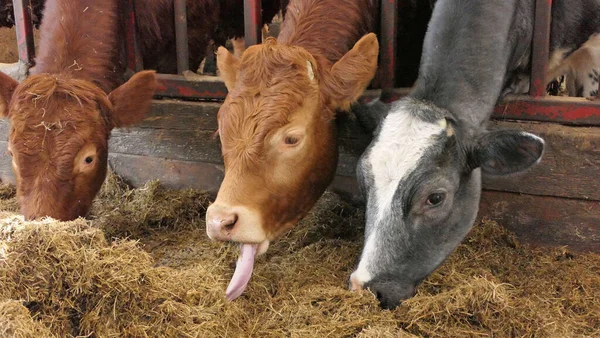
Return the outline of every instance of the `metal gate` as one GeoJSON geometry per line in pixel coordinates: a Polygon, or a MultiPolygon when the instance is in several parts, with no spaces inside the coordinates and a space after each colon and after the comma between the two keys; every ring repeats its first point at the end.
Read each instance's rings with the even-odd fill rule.
{"type": "MultiPolygon", "coordinates": [[[[575,125],[600,125],[600,103],[581,98],[546,96],[545,74],[548,68],[550,27],[552,0],[536,0],[535,24],[532,51],[531,86],[528,95],[514,95],[497,104],[492,118],[543,121],[575,125]]],[[[183,99],[206,100],[224,100],[227,90],[223,83],[214,79],[205,80],[187,79],[181,74],[188,69],[188,43],[186,13],[186,0],[174,0],[177,64],[178,74],[157,74],[159,85],[156,93],[159,97],[183,99]]],[[[408,88],[394,88],[395,69],[397,64],[396,41],[399,4],[406,0],[379,0],[380,33],[379,37],[381,49],[379,68],[377,79],[383,97],[388,100],[395,99],[408,93],[408,88]]],[[[14,7],[19,56],[21,61],[31,65],[35,58],[30,0],[14,0],[14,7]]],[[[124,21],[126,38],[125,49],[127,64],[127,74],[130,75],[143,69],[136,31],[134,0],[123,0],[125,5],[124,21]]],[[[244,0],[244,24],[246,47],[260,42],[261,34],[261,0],[244,0]]],[[[364,95],[368,96],[380,95],[372,91],[364,95]]],[[[281,7],[286,6],[288,1],[284,0],[281,7]]]]}

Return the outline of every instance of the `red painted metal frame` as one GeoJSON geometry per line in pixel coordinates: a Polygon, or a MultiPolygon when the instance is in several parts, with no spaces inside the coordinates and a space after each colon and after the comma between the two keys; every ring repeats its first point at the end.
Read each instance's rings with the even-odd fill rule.
{"type": "Polygon", "coordinates": [[[262,29],[261,25],[262,19],[262,7],[261,0],[244,0],[244,21],[245,41],[246,47],[260,43],[262,39],[262,29]]]}
{"type": "Polygon", "coordinates": [[[545,122],[553,122],[570,125],[591,126],[600,126],[600,101],[592,101],[584,98],[551,96],[535,97],[528,95],[518,95],[497,104],[494,110],[493,118],[497,119],[516,120],[525,120],[545,122]]]}
{"type": "Polygon", "coordinates": [[[124,15],[125,45],[125,49],[127,64],[127,73],[131,75],[136,72],[143,70],[143,61],[141,56],[137,34],[134,0],[123,0],[125,14],[124,15]]]}
{"type": "Polygon", "coordinates": [[[189,70],[189,48],[188,41],[187,18],[187,11],[186,4],[187,0],[174,0],[174,17],[176,41],[177,65],[178,73],[181,74],[185,71],[189,70]]]}
{"type": "Polygon", "coordinates": [[[35,56],[35,52],[33,34],[33,26],[31,18],[31,8],[32,8],[30,0],[13,0],[13,7],[15,19],[16,32],[19,60],[24,63],[33,66],[35,56]]]}
{"type": "Polygon", "coordinates": [[[163,74],[157,74],[157,78],[158,86],[156,92],[156,96],[172,98],[185,99],[214,100],[224,100],[227,94],[227,89],[222,81],[206,81],[190,80],[181,75],[163,74]]]}
{"type": "Polygon", "coordinates": [[[536,97],[541,97],[546,95],[546,90],[547,84],[545,80],[548,68],[550,36],[550,26],[551,16],[552,0],[536,0],[536,5],[534,25],[534,34],[532,50],[532,62],[530,88],[529,95],[536,97]]]}
{"type": "Polygon", "coordinates": [[[396,54],[397,50],[396,42],[398,13],[398,0],[381,0],[380,7],[381,12],[380,16],[381,20],[380,53],[379,77],[380,85],[382,89],[381,100],[385,102],[389,102],[391,98],[395,81],[396,54]]]}
{"type": "MultiPolygon", "coordinates": [[[[500,119],[531,120],[577,125],[600,125],[600,101],[593,101],[579,98],[546,96],[545,75],[548,66],[550,25],[552,0],[536,0],[536,9],[534,35],[532,54],[531,87],[529,95],[512,96],[499,103],[494,110],[493,118],[500,119]]],[[[396,30],[398,1],[408,0],[380,0],[381,30],[380,38],[382,49],[379,77],[382,91],[369,91],[364,95],[368,99],[376,93],[390,100],[399,98],[409,93],[410,88],[393,88],[396,56],[396,30]]],[[[185,99],[210,100],[223,100],[227,94],[227,90],[223,83],[214,77],[206,80],[189,79],[181,75],[158,74],[158,88],[155,96],[185,99]]],[[[33,65],[35,55],[30,8],[30,0],[14,0],[14,7],[20,61],[33,65]]],[[[125,50],[129,75],[144,69],[136,29],[134,0],[124,0],[125,50]]],[[[261,0],[244,0],[244,16],[247,46],[261,42],[261,0]]],[[[184,30],[180,25],[176,38],[180,46],[187,45],[187,36],[179,36],[184,30]]],[[[177,55],[184,55],[187,48],[179,47],[177,55]]],[[[183,62],[179,67],[180,72],[188,68],[183,62]]],[[[176,6],[185,5],[185,1],[176,0],[176,6]]],[[[183,14],[180,6],[176,13],[183,14]]],[[[181,22],[185,20],[175,20],[181,22]]]]}
{"type": "MultiPolygon", "coordinates": [[[[497,104],[491,117],[496,120],[523,120],[545,122],[553,122],[567,125],[582,126],[600,126],[600,102],[589,100],[584,98],[552,96],[538,97],[533,97],[529,95],[513,95],[497,104]]],[[[392,100],[397,100],[410,94],[411,88],[394,88],[390,98],[392,100]]],[[[381,90],[367,90],[362,97],[363,102],[368,102],[374,99],[379,98],[381,94],[381,90]]]]}

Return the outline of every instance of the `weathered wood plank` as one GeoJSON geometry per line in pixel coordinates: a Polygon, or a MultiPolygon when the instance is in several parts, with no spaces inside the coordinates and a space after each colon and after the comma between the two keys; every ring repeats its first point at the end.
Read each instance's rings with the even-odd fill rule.
{"type": "Polygon", "coordinates": [[[482,198],[479,215],[488,217],[516,233],[521,240],[535,245],[568,245],[571,250],[583,252],[588,251],[600,252],[600,202],[579,200],[491,191],[484,191],[482,198]]]}
{"type": "Polygon", "coordinates": [[[10,129],[10,124],[7,119],[3,118],[0,118],[0,141],[7,141],[10,129]]]}
{"type": "MultiPolygon", "coordinates": [[[[547,123],[523,122],[504,122],[494,121],[490,123],[491,129],[504,128],[514,128],[533,132],[543,137],[547,143],[547,150],[541,163],[525,174],[502,178],[484,177],[484,187],[489,190],[525,193],[535,195],[553,196],[593,200],[600,200],[600,154],[600,127],[573,127],[547,123]]],[[[196,161],[221,164],[222,162],[219,140],[213,137],[216,126],[216,112],[220,104],[216,103],[179,102],[172,100],[156,100],[150,115],[140,126],[129,130],[114,130],[110,142],[111,152],[184,161],[196,161]],[[196,125],[208,125],[207,129],[196,125]]],[[[354,176],[356,162],[369,142],[369,136],[349,118],[342,118],[340,122],[340,155],[337,174],[345,176],[354,176]]],[[[0,141],[7,140],[9,125],[3,118],[0,122],[0,141]]]]}
{"type": "Polygon", "coordinates": [[[221,163],[221,152],[218,140],[212,137],[213,133],[209,131],[198,131],[167,129],[135,128],[127,132],[120,130],[114,130],[109,143],[109,148],[110,152],[143,156],[173,159],[185,161],[199,161],[213,163],[221,163]]]}
{"type": "Polygon", "coordinates": [[[546,141],[546,150],[541,162],[526,173],[517,176],[498,178],[484,177],[484,188],[491,190],[525,193],[529,194],[564,197],[594,200],[600,200],[600,138],[600,127],[572,127],[555,124],[543,123],[492,122],[490,129],[517,129],[531,132],[540,136],[546,141]]]}
{"type": "Polygon", "coordinates": [[[12,160],[8,153],[7,149],[8,145],[8,142],[4,141],[5,137],[0,133],[1,140],[0,138],[0,182],[15,184],[15,180],[12,171],[12,160]]]}
{"type": "MultiPolygon", "coordinates": [[[[178,130],[205,130],[214,132],[218,129],[217,116],[221,103],[198,102],[171,100],[154,100],[152,108],[147,118],[133,128],[175,129],[178,130]]],[[[369,138],[356,124],[356,122],[352,119],[350,114],[340,113],[338,120],[338,134],[340,137],[353,139],[358,138],[369,138]]]]}
{"type": "MultiPolygon", "coordinates": [[[[496,221],[515,233],[522,242],[540,246],[569,246],[570,251],[583,252],[587,251],[600,252],[600,202],[553,197],[483,190],[478,218],[488,218],[496,221]]],[[[333,183],[329,188],[346,199],[358,204],[365,203],[359,191],[357,182],[353,177],[341,176],[336,176],[333,183]]]]}
{"type": "Polygon", "coordinates": [[[197,102],[173,100],[154,100],[150,111],[147,118],[135,127],[136,128],[174,129],[179,130],[206,130],[214,132],[218,129],[217,119],[216,116],[221,104],[212,102],[197,102]]]}
{"type": "Polygon", "coordinates": [[[209,163],[184,161],[114,153],[109,154],[109,167],[127,182],[133,186],[138,187],[151,180],[158,179],[165,186],[174,189],[192,188],[209,191],[215,197],[224,176],[224,169],[222,165],[209,163]]]}

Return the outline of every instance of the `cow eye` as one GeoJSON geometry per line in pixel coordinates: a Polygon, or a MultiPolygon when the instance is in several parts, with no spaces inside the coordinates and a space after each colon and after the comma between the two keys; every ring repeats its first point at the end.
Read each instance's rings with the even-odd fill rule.
{"type": "Polygon", "coordinates": [[[9,155],[12,157],[13,157],[13,154],[11,150],[8,150],[9,155]]]}
{"type": "Polygon", "coordinates": [[[445,194],[441,193],[434,193],[430,195],[429,195],[427,200],[427,204],[430,206],[436,206],[442,203],[445,197],[445,194]]]}
{"type": "Polygon", "coordinates": [[[286,136],[284,142],[288,145],[294,145],[298,143],[299,139],[297,137],[291,136],[286,136]]]}
{"type": "Polygon", "coordinates": [[[85,158],[85,163],[87,164],[91,164],[93,161],[93,157],[91,156],[89,156],[85,158]]]}

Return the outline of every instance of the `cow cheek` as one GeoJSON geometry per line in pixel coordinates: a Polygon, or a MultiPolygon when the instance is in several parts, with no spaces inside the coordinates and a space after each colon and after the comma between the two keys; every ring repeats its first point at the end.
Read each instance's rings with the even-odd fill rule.
{"type": "Polygon", "coordinates": [[[75,179],[75,197],[78,202],[79,203],[75,204],[77,209],[73,211],[77,216],[85,217],[91,207],[94,198],[101,188],[107,174],[106,159],[102,156],[98,156],[99,161],[94,169],[90,172],[77,175],[75,179]]]}

